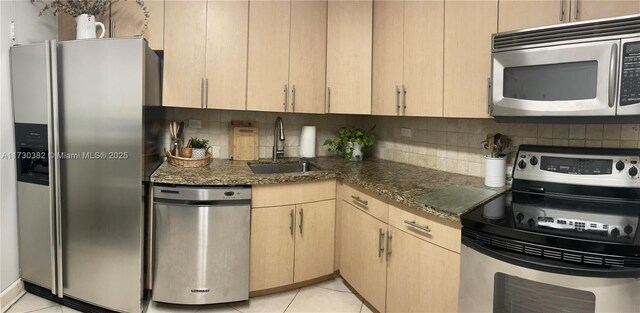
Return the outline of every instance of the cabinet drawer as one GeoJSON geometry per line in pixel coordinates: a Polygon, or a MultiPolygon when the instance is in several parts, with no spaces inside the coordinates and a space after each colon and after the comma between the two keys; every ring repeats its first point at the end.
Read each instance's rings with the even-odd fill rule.
{"type": "Polygon", "coordinates": [[[388,204],[360,190],[346,184],[342,184],[342,189],[340,193],[342,200],[364,211],[378,219],[386,223],[388,219],[388,204]]]}
{"type": "Polygon", "coordinates": [[[426,213],[417,212],[410,212],[393,205],[389,205],[389,225],[393,226],[398,229],[417,237],[458,253],[460,252],[461,237],[460,224],[458,223],[442,219],[434,216],[430,216],[426,213]]]}
{"type": "Polygon", "coordinates": [[[336,189],[336,180],[331,180],[315,181],[299,183],[283,184],[254,185],[252,189],[252,208],[296,204],[335,199],[336,189]]]}

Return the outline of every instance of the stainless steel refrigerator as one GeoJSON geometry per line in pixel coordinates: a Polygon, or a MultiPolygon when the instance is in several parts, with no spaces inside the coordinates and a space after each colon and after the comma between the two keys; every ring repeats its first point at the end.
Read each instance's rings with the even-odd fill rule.
{"type": "Polygon", "coordinates": [[[142,312],[145,272],[145,180],[160,162],[160,131],[161,67],[159,58],[141,37],[68,41],[64,42],[48,41],[42,43],[12,47],[10,53],[13,103],[15,120],[18,173],[17,181],[21,276],[29,289],[40,290],[44,288],[63,302],[76,300],[106,309],[123,312],[142,312]]]}

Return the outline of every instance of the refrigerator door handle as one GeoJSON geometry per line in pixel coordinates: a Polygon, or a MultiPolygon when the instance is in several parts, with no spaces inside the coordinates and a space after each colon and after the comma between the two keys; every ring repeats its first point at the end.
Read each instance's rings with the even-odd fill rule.
{"type": "Polygon", "coordinates": [[[54,152],[53,157],[54,175],[54,181],[53,185],[55,201],[55,235],[56,247],[55,251],[56,261],[56,269],[55,273],[57,286],[57,296],[62,299],[64,295],[63,291],[62,236],[62,219],[61,182],[60,175],[61,171],[59,154],[60,152],[60,135],[59,137],[60,125],[58,95],[58,83],[57,79],[58,75],[57,62],[57,41],[50,41],[50,50],[51,90],[51,106],[53,114],[53,138],[54,152]]]}
{"type": "MultiPolygon", "coordinates": [[[[55,188],[55,182],[54,182],[56,174],[55,169],[50,169],[48,174],[49,188],[49,222],[51,234],[50,242],[51,274],[52,277],[51,294],[57,294],[56,268],[56,247],[56,229],[56,207],[55,203],[56,199],[55,188]]],[[[48,152],[50,152],[49,159],[55,150],[53,138],[53,92],[52,87],[54,76],[52,69],[53,60],[51,53],[52,45],[50,41],[45,41],[45,63],[47,70],[46,76],[47,108],[47,126],[48,152]]]]}

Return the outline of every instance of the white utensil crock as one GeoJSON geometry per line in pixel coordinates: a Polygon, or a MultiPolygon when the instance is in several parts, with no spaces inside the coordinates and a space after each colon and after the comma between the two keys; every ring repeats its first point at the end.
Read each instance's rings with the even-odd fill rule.
{"type": "Polygon", "coordinates": [[[485,185],[489,187],[501,187],[505,186],[506,180],[505,170],[506,164],[506,157],[500,158],[495,158],[485,157],[485,185]]]}
{"type": "Polygon", "coordinates": [[[96,26],[100,27],[102,32],[98,38],[103,38],[105,34],[105,28],[103,23],[95,21],[95,16],[87,14],[81,14],[75,18],[77,24],[76,33],[76,39],[85,39],[96,38],[96,26]]]}

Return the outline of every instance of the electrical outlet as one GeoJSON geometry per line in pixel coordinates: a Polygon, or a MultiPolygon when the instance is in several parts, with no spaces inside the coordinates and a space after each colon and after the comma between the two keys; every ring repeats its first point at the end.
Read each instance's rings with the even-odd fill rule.
{"type": "Polygon", "coordinates": [[[412,129],[408,128],[401,128],[401,136],[404,137],[412,137],[412,129]]]}
{"type": "Polygon", "coordinates": [[[200,129],[202,126],[202,121],[200,120],[189,120],[188,123],[188,127],[191,128],[195,128],[200,129]]]}

